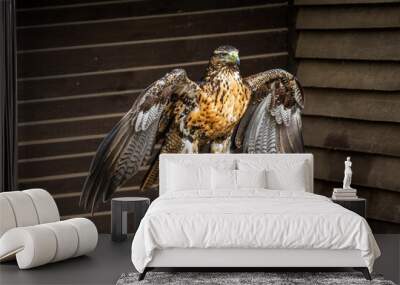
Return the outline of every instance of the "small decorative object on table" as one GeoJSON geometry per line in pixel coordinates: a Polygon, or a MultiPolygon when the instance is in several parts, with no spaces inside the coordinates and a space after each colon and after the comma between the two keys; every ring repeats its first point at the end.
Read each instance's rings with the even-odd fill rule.
{"type": "Polygon", "coordinates": [[[111,236],[113,241],[124,241],[127,237],[127,214],[133,211],[134,215],[134,232],[136,232],[141,220],[145,214],[150,204],[150,199],[142,197],[123,197],[119,198],[113,198],[111,204],[111,214],[112,218],[111,225],[111,236]]]}
{"type": "Polygon", "coordinates": [[[351,187],[352,171],[352,163],[349,156],[346,160],[345,163],[344,161],[345,167],[343,183],[343,188],[334,188],[333,194],[332,195],[332,199],[345,200],[353,200],[358,198],[357,195],[357,190],[351,187]]]}
{"type": "Polygon", "coordinates": [[[332,201],[356,213],[365,218],[366,218],[366,200],[362,198],[358,198],[357,194],[357,190],[351,187],[352,171],[352,165],[351,158],[349,156],[344,163],[345,167],[343,183],[343,188],[334,188],[332,195],[332,201]]]}

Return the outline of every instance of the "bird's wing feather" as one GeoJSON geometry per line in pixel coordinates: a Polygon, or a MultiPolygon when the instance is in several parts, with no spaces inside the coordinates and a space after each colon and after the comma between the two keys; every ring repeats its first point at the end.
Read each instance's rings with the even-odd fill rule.
{"type": "Polygon", "coordinates": [[[101,143],[91,164],[88,175],[84,184],[81,195],[80,204],[86,208],[91,207],[92,211],[95,205],[102,200],[103,202],[109,199],[114,192],[129,179],[137,173],[146,155],[150,154],[154,146],[157,135],[168,130],[167,123],[171,119],[173,106],[176,101],[177,93],[188,84],[194,83],[188,79],[184,70],[173,70],[160,79],[156,81],[140,94],[129,111],[124,116],[113,128],[101,143]],[[159,124],[161,120],[164,124],[159,124]]]}
{"type": "Polygon", "coordinates": [[[249,86],[252,91],[252,97],[249,106],[238,127],[235,138],[235,145],[244,152],[259,153],[300,153],[304,151],[302,135],[301,112],[304,106],[304,99],[303,92],[299,83],[293,75],[281,69],[274,69],[245,78],[245,81],[249,86]]]}

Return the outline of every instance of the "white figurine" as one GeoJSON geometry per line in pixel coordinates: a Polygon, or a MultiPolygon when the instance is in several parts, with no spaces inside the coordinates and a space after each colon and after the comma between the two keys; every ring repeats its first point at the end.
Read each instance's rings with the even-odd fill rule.
{"type": "Polygon", "coordinates": [[[352,189],[350,185],[351,185],[352,173],[352,162],[350,161],[350,157],[347,157],[346,161],[344,162],[345,166],[344,176],[343,185],[343,189],[352,189]]]}

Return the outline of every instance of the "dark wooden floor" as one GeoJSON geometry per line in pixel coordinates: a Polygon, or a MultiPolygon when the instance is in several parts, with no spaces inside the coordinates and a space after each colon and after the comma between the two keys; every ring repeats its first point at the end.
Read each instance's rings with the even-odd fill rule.
{"type": "MultiPolygon", "coordinates": [[[[80,257],[73,259],[28,270],[19,270],[15,262],[11,262],[0,265],[0,285],[26,284],[115,284],[121,274],[125,272],[133,272],[134,268],[131,262],[130,255],[131,239],[120,243],[112,243],[109,235],[100,235],[99,242],[97,249],[88,256],[80,257]]],[[[400,235],[375,235],[382,252],[382,257],[377,260],[375,266],[375,272],[384,275],[386,279],[392,280],[398,284],[400,280],[400,235]]]]}

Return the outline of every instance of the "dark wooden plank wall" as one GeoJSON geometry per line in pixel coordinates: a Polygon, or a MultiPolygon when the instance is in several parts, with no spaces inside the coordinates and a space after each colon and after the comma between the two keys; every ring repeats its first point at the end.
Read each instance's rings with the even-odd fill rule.
{"type": "Polygon", "coordinates": [[[340,186],[343,176],[343,162],[348,155],[353,158],[354,186],[359,189],[359,195],[368,199],[368,216],[371,220],[372,227],[378,232],[400,232],[400,180],[399,176],[400,162],[400,21],[400,1],[370,0],[295,0],[297,15],[296,28],[298,32],[296,55],[298,62],[297,75],[305,87],[306,97],[306,104],[304,120],[304,137],[307,149],[315,155],[316,192],[330,196],[333,186],[340,186]]]}
{"type": "MultiPolygon", "coordinates": [[[[198,80],[202,75],[210,54],[215,47],[222,44],[233,44],[241,50],[242,72],[245,75],[277,67],[286,68],[288,64],[288,4],[283,1],[250,0],[188,1],[150,0],[146,1],[128,0],[103,1],[99,0],[18,0],[18,56],[19,188],[42,187],[51,192],[55,198],[63,218],[90,215],[78,207],[79,194],[93,155],[101,139],[130,107],[140,90],[172,68],[182,66],[187,70],[191,78],[198,80]]],[[[157,197],[157,190],[141,194],[137,187],[142,178],[138,175],[118,192],[116,196],[129,195],[157,197]]],[[[109,232],[110,206],[106,203],[93,218],[101,232],[109,232]]]]}

